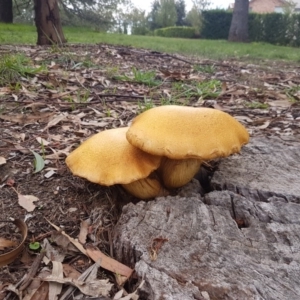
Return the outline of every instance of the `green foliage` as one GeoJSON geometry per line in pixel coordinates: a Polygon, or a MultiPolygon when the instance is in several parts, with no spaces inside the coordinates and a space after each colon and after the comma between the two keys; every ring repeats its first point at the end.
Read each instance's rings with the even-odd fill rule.
{"type": "MultiPolygon", "coordinates": [[[[124,10],[128,4],[129,0],[65,0],[63,1],[59,1],[60,17],[63,26],[92,26],[98,30],[104,31],[113,30],[118,24],[120,12],[124,10]]],[[[19,23],[32,24],[34,21],[34,1],[13,0],[14,3],[13,8],[14,22],[19,23]]]]}
{"type": "Polygon", "coordinates": [[[252,109],[266,109],[270,106],[266,103],[262,103],[257,101],[252,101],[249,103],[245,103],[245,106],[252,109]]]}
{"type": "Polygon", "coordinates": [[[177,20],[177,15],[176,8],[174,0],[160,0],[160,9],[157,14],[157,22],[160,28],[172,26],[174,26],[177,20]]]}
{"type": "Polygon", "coordinates": [[[160,81],[156,80],[156,75],[155,71],[145,71],[145,72],[138,70],[135,68],[133,68],[132,71],[132,75],[115,75],[113,78],[117,80],[125,81],[129,81],[147,85],[148,86],[156,86],[160,84],[160,81]]]}
{"type": "Polygon", "coordinates": [[[218,80],[207,80],[209,81],[197,82],[192,82],[191,84],[175,83],[172,86],[173,90],[178,93],[174,98],[176,99],[185,98],[183,99],[188,99],[192,97],[195,97],[203,99],[214,99],[218,97],[222,91],[222,83],[218,80]]]}
{"type": "Polygon", "coordinates": [[[33,1],[15,0],[13,2],[13,10],[14,22],[19,23],[29,24],[34,22],[34,15],[33,13],[34,9],[34,5],[33,1]]]}
{"type": "Polygon", "coordinates": [[[145,11],[140,10],[136,8],[134,8],[128,16],[128,21],[131,27],[131,34],[136,35],[145,35],[149,33],[148,22],[148,20],[146,16],[145,11]]]}
{"type": "Polygon", "coordinates": [[[33,76],[37,73],[42,72],[46,70],[43,66],[37,67],[32,66],[30,59],[22,54],[6,54],[0,57],[0,86],[7,84],[15,84],[23,77],[28,77],[33,76]]]}
{"type": "Polygon", "coordinates": [[[34,250],[38,250],[41,246],[39,242],[32,242],[30,243],[29,244],[29,249],[34,250]]]}
{"type": "Polygon", "coordinates": [[[205,81],[197,83],[194,88],[193,91],[193,96],[201,97],[203,99],[207,99],[209,98],[214,99],[218,97],[222,91],[222,83],[218,80],[208,80],[210,81],[205,81]]]}
{"type": "Polygon", "coordinates": [[[151,10],[148,16],[149,22],[150,30],[154,30],[160,27],[159,24],[158,19],[158,15],[161,8],[160,1],[158,0],[154,0],[151,5],[151,10]]]}
{"type": "Polygon", "coordinates": [[[215,69],[214,65],[195,65],[194,64],[193,69],[196,71],[204,73],[213,74],[215,73],[215,69]]]}
{"type": "Polygon", "coordinates": [[[249,34],[252,41],[262,41],[273,44],[281,45],[300,46],[300,14],[284,14],[273,13],[269,14],[260,15],[256,14],[250,15],[251,23],[249,34]]]}
{"type": "Polygon", "coordinates": [[[182,27],[176,26],[172,27],[163,28],[155,30],[154,34],[157,36],[166,37],[185,38],[194,38],[196,37],[195,30],[193,27],[181,26],[182,27]]]}
{"type": "Polygon", "coordinates": [[[196,35],[200,36],[200,35],[202,28],[203,18],[201,12],[196,8],[198,7],[194,6],[193,7],[188,13],[186,17],[186,24],[192,26],[195,30],[196,35]]]}
{"type": "Polygon", "coordinates": [[[289,99],[292,103],[295,103],[300,101],[299,94],[300,96],[300,87],[299,85],[295,85],[297,86],[287,88],[285,89],[285,93],[289,99]]]}
{"type": "Polygon", "coordinates": [[[186,10],[185,1],[183,0],[177,0],[175,3],[175,5],[177,16],[176,26],[185,26],[186,24],[185,17],[186,19],[186,10]]]}
{"type": "MultiPolygon", "coordinates": [[[[193,55],[213,59],[226,59],[228,58],[241,59],[249,61],[258,60],[260,61],[265,59],[272,60],[286,60],[300,62],[300,52],[291,47],[286,47],[257,42],[253,43],[231,43],[225,40],[217,40],[189,39],[186,43],[178,42],[178,39],[167,38],[152,36],[144,36],[117,34],[110,34],[102,33],[86,27],[64,27],[63,30],[70,43],[86,43],[88,44],[101,42],[105,44],[124,45],[140,48],[150,49],[156,51],[171,53],[179,53],[191,56],[193,55]]],[[[0,38],[3,44],[29,44],[34,45],[36,41],[36,30],[34,26],[15,24],[0,24],[0,38]]],[[[113,66],[108,72],[112,75],[119,73],[119,70],[113,66]]]]}
{"type": "Polygon", "coordinates": [[[202,12],[203,20],[203,27],[201,32],[201,36],[202,38],[213,39],[227,39],[230,27],[232,16],[232,12],[230,12],[222,10],[207,10],[209,11],[204,11],[202,12]]]}
{"type": "Polygon", "coordinates": [[[21,24],[8,24],[0,23],[0,44],[17,44],[24,43],[35,44],[37,40],[36,27],[31,25],[32,26],[21,24]]]}
{"type": "MultiPolygon", "coordinates": [[[[261,14],[249,13],[249,35],[250,41],[257,42],[264,42],[279,45],[283,45],[300,46],[300,14],[283,14],[277,13],[261,14]]],[[[232,12],[228,12],[223,10],[212,10],[210,11],[203,11],[203,18],[204,20],[201,35],[202,38],[213,39],[227,39],[230,27],[232,16],[232,12]]]]}
{"type": "Polygon", "coordinates": [[[138,101],[138,112],[139,114],[145,111],[155,107],[155,104],[154,104],[152,99],[146,99],[145,97],[144,101],[138,101]]]}

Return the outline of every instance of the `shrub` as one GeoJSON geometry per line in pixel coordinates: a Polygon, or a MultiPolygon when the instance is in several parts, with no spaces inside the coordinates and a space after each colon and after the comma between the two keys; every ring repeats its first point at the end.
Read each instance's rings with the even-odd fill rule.
{"type": "Polygon", "coordinates": [[[184,38],[194,38],[196,37],[195,30],[193,27],[181,26],[176,26],[172,27],[169,27],[158,29],[154,31],[154,35],[164,37],[184,38]]]}

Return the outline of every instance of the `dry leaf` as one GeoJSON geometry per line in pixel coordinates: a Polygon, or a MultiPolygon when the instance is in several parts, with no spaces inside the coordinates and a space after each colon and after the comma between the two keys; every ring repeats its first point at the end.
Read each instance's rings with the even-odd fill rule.
{"type": "Polygon", "coordinates": [[[42,130],[44,131],[56,125],[60,122],[66,119],[67,117],[66,115],[60,114],[61,115],[57,115],[52,118],[48,123],[47,126],[42,130]]]}
{"type": "Polygon", "coordinates": [[[291,106],[293,104],[288,100],[277,100],[275,101],[268,101],[266,102],[270,105],[268,106],[274,107],[278,107],[287,108],[291,106]]]}
{"type": "Polygon", "coordinates": [[[89,219],[81,222],[80,231],[78,238],[79,241],[83,244],[87,243],[86,242],[86,240],[88,232],[88,228],[90,224],[91,223],[89,219]]]}
{"type": "Polygon", "coordinates": [[[52,223],[48,220],[46,219],[48,223],[52,226],[64,236],[79,250],[85,255],[87,255],[86,250],[78,241],[71,237],[59,228],[59,227],[52,223]]]}
{"type": "Polygon", "coordinates": [[[24,300],[48,300],[49,298],[49,283],[47,282],[43,282],[38,288],[38,289],[33,292],[30,296],[31,297],[26,298],[27,294],[23,299],[24,300]]]}
{"type": "Polygon", "coordinates": [[[98,262],[96,261],[101,261],[101,267],[110,271],[117,274],[125,276],[128,278],[132,275],[133,271],[131,268],[104,254],[100,251],[100,250],[91,248],[86,250],[88,256],[94,260],[92,261],[98,262]]]}
{"type": "Polygon", "coordinates": [[[107,296],[112,288],[113,284],[109,283],[109,279],[101,280],[91,280],[86,282],[75,279],[69,278],[62,278],[51,276],[49,276],[43,279],[46,281],[51,281],[63,284],[66,284],[71,285],[76,287],[84,294],[92,297],[107,296]]]}
{"type": "Polygon", "coordinates": [[[74,268],[68,264],[63,264],[63,270],[65,277],[71,278],[74,279],[78,279],[81,274],[82,273],[80,273],[74,268]]]}
{"type": "Polygon", "coordinates": [[[16,246],[18,244],[14,241],[8,240],[4,238],[0,237],[0,250],[4,250],[5,248],[12,247],[16,246]]]}
{"type": "Polygon", "coordinates": [[[265,129],[270,125],[271,121],[265,121],[265,123],[263,125],[259,126],[258,127],[258,128],[263,129],[265,129]]]}
{"type": "MultiPolygon", "coordinates": [[[[58,282],[51,281],[50,283],[49,281],[49,300],[56,300],[58,295],[61,293],[62,289],[62,284],[58,282]]],[[[63,267],[61,262],[56,261],[52,261],[52,265],[53,267],[52,272],[52,276],[55,277],[59,278],[63,278],[63,267]]]]}
{"type": "Polygon", "coordinates": [[[32,195],[23,195],[18,193],[18,202],[20,206],[21,206],[29,212],[33,211],[36,207],[33,203],[34,202],[39,200],[38,198],[32,195]]]}
{"type": "Polygon", "coordinates": [[[0,165],[2,165],[6,163],[6,159],[4,157],[0,156],[0,165]]]}
{"type": "Polygon", "coordinates": [[[48,112],[48,113],[44,113],[32,114],[33,115],[28,114],[24,114],[6,115],[0,115],[0,119],[1,119],[15,123],[17,123],[25,125],[37,122],[38,121],[43,122],[47,122],[48,118],[54,114],[48,112]]]}
{"type": "Polygon", "coordinates": [[[43,144],[45,146],[49,145],[50,143],[44,139],[40,137],[36,137],[36,141],[37,140],[39,144],[43,144]]]}
{"type": "Polygon", "coordinates": [[[83,121],[82,120],[81,125],[88,126],[103,127],[107,126],[108,125],[110,124],[107,122],[102,122],[104,121],[100,122],[95,121],[85,122],[83,121]]]}

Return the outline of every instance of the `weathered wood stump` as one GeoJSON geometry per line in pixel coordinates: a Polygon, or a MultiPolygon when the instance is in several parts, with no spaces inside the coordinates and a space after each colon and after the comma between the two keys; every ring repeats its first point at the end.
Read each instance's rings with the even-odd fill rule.
{"type": "Polygon", "coordinates": [[[249,200],[264,201],[273,196],[281,197],[290,202],[300,203],[300,142],[286,142],[277,138],[270,138],[258,137],[252,139],[250,144],[244,147],[241,155],[232,156],[231,158],[222,160],[218,170],[214,175],[212,181],[212,185],[215,189],[222,190],[228,190],[233,191],[244,196],[249,200]]]}
{"type": "Polygon", "coordinates": [[[145,280],[140,299],[172,299],[176,300],[203,299],[278,299],[300,300],[300,143],[288,144],[276,139],[253,138],[250,144],[244,148],[241,155],[222,160],[212,179],[212,186],[220,191],[215,190],[201,197],[199,193],[200,187],[196,180],[183,188],[178,196],[159,198],[153,201],[130,204],[124,207],[122,215],[117,225],[114,238],[115,251],[117,258],[135,268],[137,275],[145,280]]]}

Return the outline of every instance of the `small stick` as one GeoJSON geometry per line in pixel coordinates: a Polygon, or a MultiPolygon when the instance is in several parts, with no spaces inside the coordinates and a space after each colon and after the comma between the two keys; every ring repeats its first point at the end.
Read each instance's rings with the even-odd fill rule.
{"type": "Polygon", "coordinates": [[[19,291],[22,291],[26,289],[29,285],[33,279],[33,278],[37,272],[37,271],[42,260],[46,252],[44,251],[42,251],[39,256],[37,256],[32,265],[21,286],[19,289],[19,291]]]}

